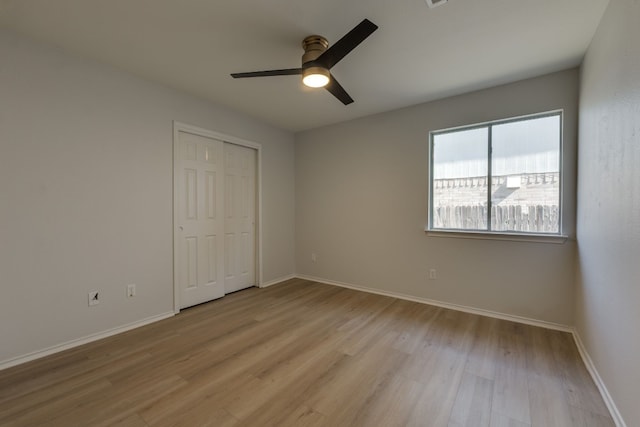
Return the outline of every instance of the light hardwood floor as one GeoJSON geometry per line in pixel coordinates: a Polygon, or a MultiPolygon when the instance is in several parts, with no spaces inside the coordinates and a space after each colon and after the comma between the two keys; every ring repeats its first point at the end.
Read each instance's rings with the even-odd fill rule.
{"type": "Polygon", "coordinates": [[[614,426],[611,418],[569,334],[296,279],[265,289],[252,288],[182,312],[176,317],[0,372],[0,425],[21,426],[350,426],[614,426]]]}

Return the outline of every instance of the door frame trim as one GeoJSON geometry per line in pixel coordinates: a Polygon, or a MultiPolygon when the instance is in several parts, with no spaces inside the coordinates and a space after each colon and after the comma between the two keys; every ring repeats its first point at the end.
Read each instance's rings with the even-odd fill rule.
{"type": "Polygon", "coordinates": [[[178,200],[176,192],[178,185],[178,175],[176,172],[178,153],[178,144],[177,144],[179,132],[183,132],[210,138],[256,150],[256,207],[255,218],[256,222],[255,227],[255,272],[256,282],[255,286],[261,287],[263,275],[262,272],[262,175],[261,171],[262,167],[262,144],[233,136],[213,131],[173,120],[173,185],[172,191],[173,203],[172,230],[173,268],[174,314],[180,313],[180,291],[178,288],[178,280],[177,276],[178,272],[176,254],[175,241],[178,213],[178,200]]]}

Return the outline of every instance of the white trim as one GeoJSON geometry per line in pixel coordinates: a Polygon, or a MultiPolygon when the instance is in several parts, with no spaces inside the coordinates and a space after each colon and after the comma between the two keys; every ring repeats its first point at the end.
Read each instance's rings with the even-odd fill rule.
{"type": "Polygon", "coordinates": [[[569,326],[535,319],[488,310],[434,300],[400,293],[370,288],[358,285],[349,284],[320,278],[311,276],[298,274],[296,277],[303,279],[342,287],[395,298],[426,304],[468,313],[510,321],[559,331],[573,333],[573,328],[569,326]]]}
{"type": "Polygon", "coordinates": [[[213,131],[177,121],[173,121],[174,127],[174,137],[177,132],[181,131],[218,140],[259,150],[263,147],[258,143],[233,136],[213,131]]]}
{"type": "Polygon", "coordinates": [[[480,232],[465,230],[430,230],[425,227],[425,231],[429,237],[447,238],[470,239],[495,240],[542,243],[563,244],[569,239],[569,235],[562,235],[514,233],[480,232]]]}
{"type": "Polygon", "coordinates": [[[626,427],[626,424],[607,388],[604,382],[600,376],[591,358],[588,353],[580,336],[577,330],[575,328],[572,332],[577,348],[584,363],[599,391],[617,427],[626,427]]]}
{"type": "Polygon", "coordinates": [[[175,257],[175,238],[176,220],[178,212],[178,202],[175,196],[175,190],[178,186],[178,179],[175,168],[175,163],[178,156],[177,147],[178,136],[179,132],[183,132],[210,138],[256,150],[256,190],[257,196],[256,200],[255,249],[256,256],[255,265],[255,275],[257,286],[261,287],[263,274],[262,263],[262,145],[258,143],[233,136],[209,130],[173,120],[173,127],[173,221],[173,261],[174,313],[180,313],[180,293],[177,285],[178,281],[178,276],[177,261],[175,257]]]}
{"type": "Polygon", "coordinates": [[[257,154],[256,175],[256,190],[257,194],[255,218],[256,223],[255,228],[256,261],[256,266],[255,279],[259,287],[261,286],[263,279],[263,265],[262,261],[263,257],[262,244],[262,150],[259,145],[256,149],[257,154]]]}
{"type": "Polygon", "coordinates": [[[173,139],[172,143],[173,147],[172,160],[172,174],[173,178],[172,199],[173,204],[172,221],[172,259],[173,263],[172,267],[173,271],[173,281],[174,299],[173,297],[174,313],[177,314],[180,312],[180,308],[179,303],[180,299],[179,290],[177,284],[179,281],[176,254],[176,223],[178,216],[178,199],[176,195],[176,190],[179,186],[178,174],[176,172],[176,162],[178,158],[178,146],[179,132],[182,128],[183,125],[173,120],[173,139]]]}
{"type": "Polygon", "coordinates": [[[290,275],[283,276],[266,282],[262,282],[259,286],[259,288],[264,288],[281,283],[288,280],[294,279],[298,277],[294,274],[288,274],[290,275]]]}
{"type": "Polygon", "coordinates": [[[59,352],[102,339],[131,330],[152,323],[174,316],[174,312],[170,311],[157,315],[153,316],[121,326],[73,340],[60,344],[0,362],[0,370],[6,369],[15,366],[59,352]]]}

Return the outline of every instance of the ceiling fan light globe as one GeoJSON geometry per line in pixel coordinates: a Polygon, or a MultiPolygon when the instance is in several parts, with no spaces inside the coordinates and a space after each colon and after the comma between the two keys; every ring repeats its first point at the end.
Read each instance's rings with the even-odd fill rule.
{"type": "Polygon", "coordinates": [[[321,67],[310,67],[305,69],[303,73],[303,84],[309,87],[318,88],[326,86],[329,82],[329,71],[321,67]]]}
{"type": "Polygon", "coordinates": [[[329,80],[326,76],[319,74],[313,74],[306,76],[303,78],[303,82],[306,86],[314,88],[318,88],[326,86],[328,84],[329,80]]]}

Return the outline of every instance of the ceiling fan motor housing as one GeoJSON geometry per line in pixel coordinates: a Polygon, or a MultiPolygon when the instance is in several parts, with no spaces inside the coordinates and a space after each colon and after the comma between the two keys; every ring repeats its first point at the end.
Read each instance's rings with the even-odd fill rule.
{"type": "Polygon", "coordinates": [[[304,69],[306,64],[316,60],[321,54],[325,52],[329,45],[328,40],[322,36],[316,35],[312,35],[305,38],[302,43],[302,46],[305,51],[302,57],[302,65],[304,69]]]}

